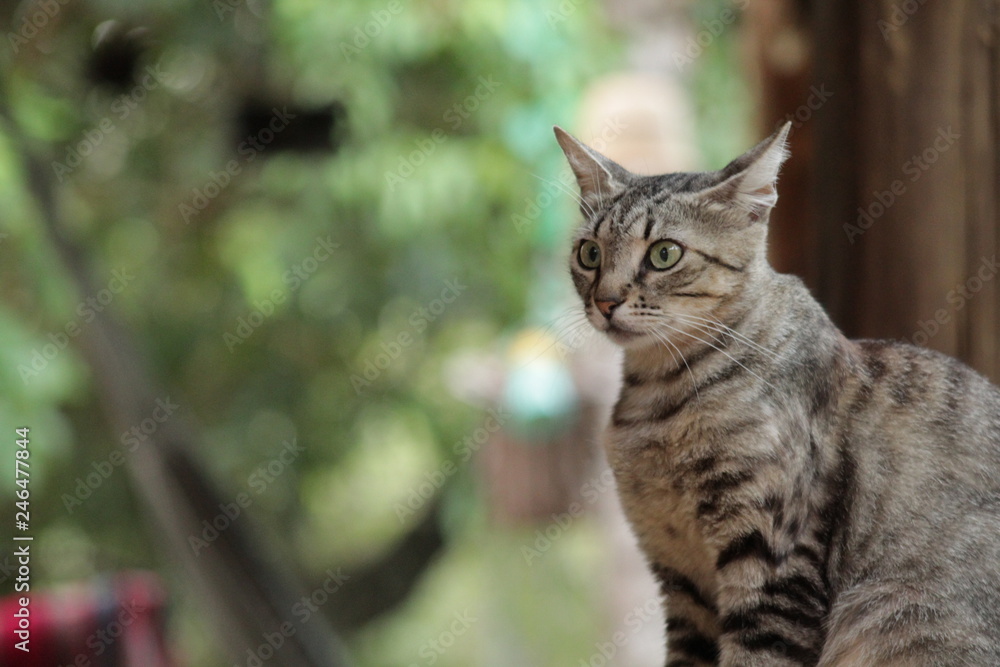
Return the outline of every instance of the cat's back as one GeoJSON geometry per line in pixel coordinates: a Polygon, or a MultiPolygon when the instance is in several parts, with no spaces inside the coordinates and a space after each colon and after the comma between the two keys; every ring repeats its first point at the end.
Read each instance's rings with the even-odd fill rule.
{"type": "Polygon", "coordinates": [[[1000,389],[959,361],[936,352],[896,342],[864,340],[850,342],[854,352],[853,375],[833,405],[830,445],[840,450],[842,475],[835,481],[844,503],[844,519],[830,541],[830,579],[840,601],[831,620],[831,627],[882,628],[878,631],[931,614],[918,626],[968,637],[970,655],[993,655],[988,639],[1000,641],[1000,389]]]}
{"type": "Polygon", "coordinates": [[[861,340],[850,342],[856,352],[848,391],[842,392],[833,408],[840,435],[854,442],[853,454],[862,459],[869,455],[881,461],[887,471],[909,469],[919,478],[947,475],[966,477],[975,487],[1000,488],[1000,390],[981,375],[959,361],[935,351],[894,341],[861,340]]]}

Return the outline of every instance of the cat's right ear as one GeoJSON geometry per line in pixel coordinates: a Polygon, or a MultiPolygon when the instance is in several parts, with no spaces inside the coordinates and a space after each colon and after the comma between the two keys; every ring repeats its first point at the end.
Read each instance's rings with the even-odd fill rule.
{"type": "Polygon", "coordinates": [[[576,177],[582,195],[581,210],[589,218],[598,210],[605,199],[619,193],[626,185],[629,179],[629,172],[613,161],[588,147],[558,126],[554,126],[555,135],[576,177]]]}
{"type": "Polygon", "coordinates": [[[777,202],[777,179],[780,168],[789,155],[787,147],[787,139],[792,123],[787,121],[780,129],[741,156],[734,160],[719,172],[721,183],[699,193],[704,199],[724,205],[734,205],[744,211],[751,222],[766,221],[771,210],[777,202]]]}

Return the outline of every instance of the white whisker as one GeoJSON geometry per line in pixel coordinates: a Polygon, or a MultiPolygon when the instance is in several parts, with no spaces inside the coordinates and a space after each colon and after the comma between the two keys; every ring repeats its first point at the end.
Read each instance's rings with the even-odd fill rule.
{"type": "Polygon", "coordinates": [[[601,179],[596,177],[596,172],[594,175],[597,183],[598,195],[598,204],[599,208],[603,208],[604,204],[603,194],[602,190],[601,179]]]}
{"type": "Polygon", "coordinates": [[[696,326],[701,322],[703,326],[709,327],[718,333],[721,333],[747,345],[760,352],[769,355],[775,360],[780,359],[780,355],[743,334],[717,320],[704,318],[693,315],[681,313],[675,313],[672,315],[682,320],[687,320],[689,324],[696,326]]]}
{"type": "Polygon", "coordinates": [[[526,367],[543,356],[554,347],[561,344],[571,350],[576,350],[582,343],[587,338],[595,333],[589,322],[579,322],[568,325],[567,329],[556,335],[550,336],[554,339],[548,344],[540,349],[536,353],[514,368],[518,369],[526,367]]]}
{"type": "Polygon", "coordinates": [[[549,185],[553,185],[564,192],[568,194],[589,212],[589,217],[593,217],[597,214],[592,207],[583,199],[583,197],[564,184],[556,180],[548,180],[537,174],[531,173],[532,176],[549,185]]]}
{"type": "Polygon", "coordinates": [[[712,343],[681,329],[672,326],[662,321],[658,323],[678,333],[689,337],[711,347],[727,357],[756,378],[773,389],[773,385],[755,372],[751,370],[730,354],[723,349],[717,346],[712,343]]]}
{"type": "MultiPolygon", "coordinates": [[[[692,385],[695,390],[696,398],[700,403],[700,395],[697,381],[683,354],[677,346],[662,332],[652,328],[649,332],[653,337],[665,344],[666,349],[667,349],[676,365],[677,359],[673,350],[676,350],[681,361],[686,368],[691,379],[692,385]]],[[[678,368],[681,365],[677,364],[678,368]]]]}

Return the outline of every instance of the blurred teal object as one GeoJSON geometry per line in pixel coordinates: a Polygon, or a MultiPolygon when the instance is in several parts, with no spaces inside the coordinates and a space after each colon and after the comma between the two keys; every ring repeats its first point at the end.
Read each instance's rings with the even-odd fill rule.
{"type": "Polygon", "coordinates": [[[558,341],[543,331],[529,329],[520,333],[511,347],[511,364],[503,394],[503,401],[512,416],[508,428],[514,434],[528,441],[540,443],[559,436],[571,427],[576,417],[579,399],[569,368],[558,353],[558,341]]]}

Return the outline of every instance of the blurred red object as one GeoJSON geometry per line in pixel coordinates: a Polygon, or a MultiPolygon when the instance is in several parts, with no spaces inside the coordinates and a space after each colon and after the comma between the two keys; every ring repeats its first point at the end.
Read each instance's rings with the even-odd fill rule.
{"type": "Polygon", "coordinates": [[[13,595],[0,600],[0,664],[15,667],[172,667],[176,664],[170,659],[164,639],[164,611],[166,596],[158,578],[151,573],[132,572],[119,574],[64,589],[13,595]],[[28,609],[29,628],[28,651],[18,649],[25,636],[17,632],[25,615],[23,609],[28,609]],[[21,605],[22,596],[31,600],[26,608],[21,605]]]}

